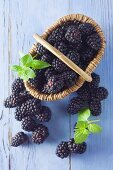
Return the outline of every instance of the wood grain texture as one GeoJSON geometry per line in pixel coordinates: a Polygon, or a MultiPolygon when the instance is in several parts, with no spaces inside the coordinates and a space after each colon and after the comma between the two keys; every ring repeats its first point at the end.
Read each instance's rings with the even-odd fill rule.
{"type": "Polygon", "coordinates": [[[1,51],[0,61],[1,65],[0,70],[0,75],[1,79],[0,84],[0,150],[0,170],[54,170],[76,170],[74,169],[81,170],[107,170],[105,169],[112,170],[113,168],[113,135],[112,124],[113,116],[112,112],[113,108],[113,64],[113,2],[112,0],[69,0],[65,0],[65,2],[61,0],[31,0],[33,1],[27,0],[24,1],[20,0],[12,1],[14,0],[0,0],[0,53],[1,51]],[[20,122],[15,121],[14,116],[14,109],[5,109],[2,104],[4,99],[10,94],[10,88],[11,84],[15,77],[15,76],[10,70],[10,65],[18,62],[18,51],[22,51],[27,52],[31,46],[34,41],[32,35],[36,32],[40,34],[50,25],[59,18],[70,13],[81,13],[89,16],[96,20],[100,25],[104,31],[106,39],[107,44],[105,54],[103,59],[101,63],[98,67],[96,71],[101,75],[101,85],[107,87],[109,91],[109,98],[103,102],[101,120],[101,124],[103,127],[103,131],[101,135],[93,136],[90,137],[87,142],[88,144],[88,148],[87,152],[83,155],[72,155],[72,157],[64,160],[57,158],[55,154],[55,150],[57,145],[61,140],[65,140],[69,139],[69,136],[73,136],[73,127],[76,120],[76,115],[71,117],[66,114],[66,108],[68,101],[72,98],[73,94],[64,99],[59,101],[49,102],[44,103],[45,105],[49,105],[52,110],[53,114],[52,120],[47,125],[50,132],[50,136],[46,142],[42,145],[38,146],[34,144],[29,144],[24,147],[12,148],[9,143],[11,136],[21,129],[20,122]]]}

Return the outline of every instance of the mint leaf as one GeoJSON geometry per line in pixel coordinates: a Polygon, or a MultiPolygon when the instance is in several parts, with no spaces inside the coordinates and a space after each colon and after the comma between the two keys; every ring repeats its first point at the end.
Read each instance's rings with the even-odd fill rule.
{"type": "Polygon", "coordinates": [[[16,71],[17,72],[22,71],[22,67],[18,65],[13,65],[12,67],[11,65],[11,70],[16,71]]]}
{"type": "Polygon", "coordinates": [[[48,63],[40,60],[33,60],[31,66],[33,69],[41,69],[46,68],[50,66],[52,66],[48,63]]]}
{"type": "Polygon", "coordinates": [[[85,109],[81,110],[78,114],[78,121],[87,121],[90,116],[90,110],[88,109],[85,109]]]}
{"type": "Polygon", "coordinates": [[[18,72],[19,77],[22,79],[27,81],[28,80],[30,79],[28,78],[34,78],[36,76],[34,71],[28,67],[23,67],[23,70],[18,72]]]}
{"type": "Polygon", "coordinates": [[[87,129],[84,129],[80,130],[82,129],[77,129],[74,134],[74,139],[75,143],[79,144],[84,142],[88,137],[90,133],[89,132],[87,129]]]}
{"type": "Polygon", "coordinates": [[[20,61],[22,65],[27,67],[31,67],[33,60],[32,56],[29,54],[27,54],[23,56],[20,60],[20,61]]]}
{"type": "Polygon", "coordinates": [[[96,124],[89,124],[88,126],[88,130],[93,133],[100,133],[102,131],[102,127],[96,124]]]}
{"type": "Polygon", "coordinates": [[[75,128],[78,129],[84,129],[88,127],[88,122],[84,121],[81,121],[77,122],[77,123],[75,128]]]}

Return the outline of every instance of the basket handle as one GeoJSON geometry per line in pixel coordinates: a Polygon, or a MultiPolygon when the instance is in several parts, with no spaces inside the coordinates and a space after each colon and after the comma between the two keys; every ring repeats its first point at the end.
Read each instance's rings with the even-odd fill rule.
{"type": "Polygon", "coordinates": [[[84,79],[89,82],[93,81],[92,80],[92,77],[87,74],[85,73],[87,72],[85,72],[74,63],[62,53],[46,41],[37,34],[34,34],[33,36],[37,42],[41,44],[56,56],[61,60],[68,66],[77,73],[84,79]]]}

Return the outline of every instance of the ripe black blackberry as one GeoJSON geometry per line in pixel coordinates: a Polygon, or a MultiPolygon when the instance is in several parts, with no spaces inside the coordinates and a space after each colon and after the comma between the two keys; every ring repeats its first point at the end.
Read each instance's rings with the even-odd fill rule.
{"type": "Polygon", "coordinates": [[[81,57],[81,61],[85,64],[86,63],[90,63],[88,62],[92,61],[95,56],[95,53],[93,49],[89,48],[85,48],[81,51],[80,55],[81,57]]]}
{"type": "Polygon", "coordinates": [[[15,80],[12,84],[12,88],[11,86],[12,90],[12,93],[19,93],[24,90],[25,90],[25,87],[22,79],[19,78],[15,79],[15,80]]]}
{"type": "Polygon", "coordinates": [[[50,111],[49,107],[46,106],[42,106],[39,113],[35,114],[35,117],[41,122],[48,122],[51,118],[51,109],[50,111]]]}
{"type": "Polygon", "coordinates": [[[76,81],[77,77],[77,74],[73,71],[67,71],[63,72],[60,76],[60,77],[63,81],[64,82],[75,79],[76,81]]]}
{"type": "Polygon", "coordinates": [[[78,65],[79,61],[80,61],[80,57],[79,53],[72,50],[70,50],[67,55],[68,58],[76,64],[78,65]]]}
{"type": "Polygon", "coordinates": [[[11,142],[11,146],[16,147],[24,143],[28,140],[28,136],[23,132],[18,132],[13,138],[12,136],[11,142]]]}
{"type": "Polygon", "coordinates": [[[47,53],[45,55],[44,53],[41,57],[41,60],[45,62],[47,62],[51,64],[52,61],[54,57],[51,55],[53,54],[47,53]]]}
{"type": "Polygon", "coordinates": [[[47,80],[52,76],[57,74],[54,68],[50,67],[51,68],[46,69],[45,74],[44,72],[45,77],[47,80]]]}
{"type": "Polygon", "coordinates": [[[22,124],[21,125],[23,130],[30,132],[30,131],[34,131],[36,127],[36,123],[33,119],[32,117],[28,116],[22,119],[22,124]]]}
{"type": "Polygon", "coordinates": [[[42,45],[38,43],[36,51],[38,51],[36,52],[42,55],[47,52],[47,49],[42,45]]]}
{"type": "Polygon", "coordinates": [[[108,96],[108,90],[107,89],[103,87],[99,87],[99,88],[92,89],[91,92],[91,99],[94,100],[99,100],[100,101],[106,99],[108,96]]]}
{"type": "Polygon", "coordinates": [[[74,44],[69,42],[68,46],[70,50],[77,51],[79,52],[82,48],[82,42],[80,42],[74,43],[74,44]]]}
{"type": "Polygon", "coordinates": [[[46,93],[54,93],[52,94],[57,93],[63,88],[64,82],[63,84],[63,79],[62,81],[58,75],[53,75],[55,76],[50,77],[47,82],[44,86],[43,92],[46,93]]]}
{"type": "Polygon", "coordinates": [[[102,44],[100,36],[96,33],[94,34],[93,34],[87,37],[86,41],[88,46],[97,51],[100,49],[102,44]]]}
{"type": "Polygon", "coordinates": [[[97,88],[99,86],[100,80],[100,76],[98,74],[94,73],[91,74],[92,78],[92,82],[88,83],[88,85],[90,89],[93,88],[97,88]]]}
{"type": "Polygon", "coordinates": [[[40,144],[44,142],[45,140],[49,135],[48,128],[45,126],[41,124],[37,125],[37,127],[33,133],[32,134],[32,141],[37,144],[40,144]]]}
{"type": "Polygon", "coordinates": [[[90,35],[94,32],[94,28],[92,24],[88,23],[83,23],[81,24],[80,24],[78,28],[82,34],[82,35],[86,35],[84,36],[89,35],[90,35]]]}
{"type": "Polygon", "coordinates": [[[76,153],[81,154],[82,154],[86,151],[87,147],[87,146],[86,142],[84,142],[80,144],[76,144],[76,153]]]}
{"type": "Polygon", "coordinates": [[[52,63],[53,68],[57,71],[59,72],[63,72],[67,70],[68,69],[67,65],[60,60],[61,59],[55,58],[52,63]]]}
{"type": "Polygon", "coordinates": [[[58,49],[59,51],[65,55],[67,54],[68,48],[67,44],[63,42],[58,42],[54,44],[54,47],[58,49]]]}
{"type": "Polygon", "coordinates": [[[65,35],[65,38],[71,43],[81,43],[82,42],[81,35],[80,31],[75,27],[77,26],[73,26],[73,25],[69,27],[65,35]]]}
{"type": "Polygon", "coordinates": [[[23,102],[27,101],[25,100],[33,99],[33,96],[30,95],[28,91],[24,90],[25,91],[20,92],[20,96],[23,98],[23,102]]]}
{"type": "Polygon", "coordinates": [[[63,159],[64,158],[68,157],[70,154],[70,152],[68,148],[68,142],[66,142],[62,141],[57,147],[56,151],[56,155],[61,158],[63,159]]]}
{"type": "Polygon", "coordinates": [[[79,89],[78,88],[77,93],[80,99],[81,98],[84,100],[89,100],[90,98],[90,91],[88,87],[89,86],[84,85],[79,89]]]}
{"type": "Polygon", "coordinates": [[[74,138],[71,138],[68,143],[68,147],[71,153],[76,153],[77,151],[76,147],[76,143],[74,142],[74,138]]]}
{"type": "Polygon", "coordinates": [[[101,113],[101,103],[102,102],[93,100],[91,101],[90,101],[89,105],[91,112],[92,115],[95,116],[99,116],[101,113]]]}
{"type": "Polygon", "coordinates": [[[61,42],[64,38],[65,31],[64,31],[63,27],[58,27],[60,28],[57,28],[50,34],[48,38],[48,42],[53,45],[54,43],[61,42]]]}
{"type": "Polygon", "coordinates": [[[6,99],[4,102],[4,106],[7,108],[11,108],[19,106],[23,100],[23,99],[19,94],[15,93],[16,94],[12,94],[8,97],[6,99]]]}
{"type": "Polygon", "coordinates": [[[80,110],[88,107],[88,102],[83,99],[82,99],[78,97],[74,98],[73,98],[68,106],[67,111],[69,112],[67,113],[74,114],[75,114],[79,112],[80,110]]]}

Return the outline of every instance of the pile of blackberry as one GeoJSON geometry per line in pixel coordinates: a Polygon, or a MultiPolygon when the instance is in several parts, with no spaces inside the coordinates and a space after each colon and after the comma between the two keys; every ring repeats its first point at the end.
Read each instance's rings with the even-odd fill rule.
{"type": "MultiPolygon", "coordinates": [[[[18,78],[13,82],[12,87],[12,93],[9,97],[8,96],[4,102],[4,106],[7,108],[11,108],[16,107],[15,114],[15,118],[17,121],[21,121],[21,126],[23,130],[28,132],[32,132],[32,137],[31,137],[33,142],[39,144],[43,143],[49,135],[49,133],[48,128],[44,125],[39,123],[48,122],[49,122],[51,118],[51,111],[49,107],[41,105],[41,101],[31,96],[25,89],[23,81],[19,78],[18,78]]],[[[19,132],[12,138],[11,143],[11,145],[15,147],[16,147],[28,141],[28,135],[27,135],[23,132],[19,132]]],[[[32,80],[32,84],[36,82],[35,81],[33,82],[32,80]]]]}
{"type": "MultiPolygon", "coordinates": [[[[65,55],[71,60],[84,70],[85,70],[88,65],[98,52],[102,45],[100,37],[95,29],[92,24],[79,22],[76,20],[72,21],[69,21],[58,27],[53,31],[48,36],[46,40],[47,41],[65,55]]],[[[51,53],[40,44],[38,44],[37,49],[37,59],[44,61],[45,61],[51,64],[50,68],[43,69],[43,71],[37,71],[37,75],[36,78],[32,79],[29,81],[35,88],[44,93],[49,94],[55,94],[69,88],[75,84],[76,84],[78,77],[77,73],[73,78],[73,76],[74,72],[66,65],[59,59],[51,53]],[[70,79],[65,79],[66,75],[70,75],[70,79]]]]}
{"type": "Polygon", "coordinates": [[[92,73],[92,77],[93,79],[91,83],[85,82],[83,86],[77,91],[77,97],[72,98],[69,104],[67,109],[68,113],[72,114],[76,114],[77,113],[83,109],[86,108],[90,108],[91,112],[93,116],[97,116],[101,114],[101,101],[107,98],[108,94],[108,93],[107,89],[103,87],[99,87],[100,80],[100,76],[95,73],[92,73]]]}
{"type": "Polygon", "coordinates": [[[74,138],[71,138],[68,142],[66,141],[62,141],[57,147],[56,151],[56,155],[61,158],[61,159],[66,158],[72,153],[77,154],[82,154],[86,151],[87,147],[87,144],[84,142],[80,144],[76,144],[74,141],[74,138]]]}

